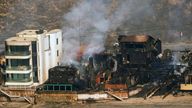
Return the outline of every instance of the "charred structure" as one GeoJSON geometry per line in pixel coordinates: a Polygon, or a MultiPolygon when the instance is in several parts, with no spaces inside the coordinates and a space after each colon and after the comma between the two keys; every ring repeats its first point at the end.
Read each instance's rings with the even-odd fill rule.
{"type": "Polygon", "coordinates": [[[150,36],[148,35],[131,35],[133,36],[120,35],[118,39],[119,43],[119,53],[120,53],[122,57],[121,58],[121,63],[131,65],[147,65],[151,64],[161,52],[161,42],[160,40],[156,40],[150,36]]]}
{"type": "Polygon", "coordinates": [[[68,83],[73,84],[75,80],[75,78],[78,78],[78,73],[76,68],[72,66],[56,66],[56,67],[49,69],[49,78],[46,82],[46,83],[57,84],[63,84],[68,83]]]}
{"type": "Polygon", "coordinates": [[[180,84],[180,90],[185,91],[191,91],[192,89],[192,52],[188,50],[186,50],[181,58],[183,59],[181,59],[184,64],[185,64],[182,69],[181,79],[180,84]]]}
{"type": "Polygon", "coordinates": [[[80,79],[79,73],[77,68],[72,65],[68,65],[70,66],[57,66],[50,69],[49,70],[49,77],[47,81],[43,84],[38,87],[38,92],[39,90],[48,91],[69,91],[78,90],[82,90],[82,88],[84,85],[85,84],[79,85],[82,83],[84,83],[80,79]]]}
{"type": "Polygon", "coordinates": [[[161,53],[161,42],[159,39],[155,40],[155,39],[148,35],[134,35],[128,36],[124,35],[120,35],[118,38],[118,45],[116,50],[113,54],[109,54],[105,53],[95,55],[94,58],[96,65],[97,66],[101,66],[100,68],[99,75],[97,75],[97,79],[99,76],[101,80],[105,79],[104,83],[107,84],[120,84],[123,86],[120,87],[125,88],[123,85],[131,86],[132,86],[139,83],[144,83],[149,82],[149,81],[152,76],[149,76],[152,74],[150,69],[152,68],[152,64],[154,64],[159,61],[158,55],[161,53]]]}
{"type": "Polygon", "coordinates": [[[127,89],[132,86],[139,84],[143,84],[149,82],[159,82],[166,79],[168,75],[173,73],[173,66],[165,66],[158,56],[161,54],[161,42],[158,38],[157,40],[152,37],[148,35],[133,35],[129,36],[123,35],[118,36],[118,45],[115,52],[111,53],[107,53],[108,51],[103,52],[98,54],[95,54],[91,57],[89,57],[87,65],[84,65],[83,61],[85,60],[81,59],[80,69],[80,73],[85,75],[77,75],[77,71],[74,67],[64,66],[55,67],[49,70],[49,78],[45,84],[71,84],[76,85],[77,88],[82,88],[99,89],[114,89],[118,90],[123,89],[127,89]],[[80,76],[84,76],[80,79],[80,76]],[[158,78],[155,77],[158,76],[158,78]]]}
{"type": "MultiPolygon", "coordinates": [[[[40,89],[46,91],[66,91],[70,90],[85,91],[89,90],[93,91],[102,90],[112,90],[114,91],[129,90],[139,85],[143,85],[142,91],[139,96],[144,96],[142,97],[148,98],[155,94],[161,94],[165,93],[164,97],[168,94],[164,92],[173,90],[178,86],[178,82],[183,80],[177,76],[174,71],[181,70],[184,66],[180,64],[174,64],[173,62],[175,52],[168,49],[164,50],[162,55],[161,41],[159,39],[155,39],[151,36],[147,35],[134,35],[128,36],[124,35],[120,35],[118,38],[118,42],[116,45],[114,52],[105,51],[101,53],[93,54],[95,55],[87,57],[86,59],[82,57],[79,59],[80,63],[78,66],[73,65],[67,66],[58,66],[53,68],[49,70],[49,79],[44,84],[40,86],[40,89]]],[[[190,67],[185,68],[189,70],[190,67]]],[[[187,59],[184,56],[183,59],[187,59]]],[[[184,73],[188,72],[186,70],[184,73]]]]}

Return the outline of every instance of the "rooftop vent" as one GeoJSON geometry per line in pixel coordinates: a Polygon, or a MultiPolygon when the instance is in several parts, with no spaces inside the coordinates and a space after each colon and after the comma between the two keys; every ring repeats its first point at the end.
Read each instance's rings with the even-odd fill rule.
{"type": "Polygon", "coordinates": [[[40,34],[44,33],[44,30],[42,29],[38,29],[40,30],[36,31],[36,34],[40,34]]]}

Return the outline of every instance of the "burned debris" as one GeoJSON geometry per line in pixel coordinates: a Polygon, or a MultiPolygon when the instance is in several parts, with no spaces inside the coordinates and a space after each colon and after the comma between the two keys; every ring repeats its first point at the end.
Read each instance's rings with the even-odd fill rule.
{"type": "Polygon", "coordinates": [[[56,84],[59,83],[72,83],[70,84],[74,83],[75,79],[76,78],[78,77],[78,73],[76,68],[73,66],[56,66],[56,67],[49,69],[49,78],[46,83],[56,84]]]}
{"type": "Polygon", "coordinates": [[[38,88],[38,91],[65,91],[82,90],[84,86],[84,85],[82,81],[80,79],[79,73],[76,67],[72,65],[68,65],[70,66],[57,66],[50,69],[49,70],[49,77],[47,81],[42,85],[41,84],[38,88]]]}
{"type": "Polygon", "coordinates": [[[72,90],[80,90],[99,91],[103,90],[108,91],[128,91],[140,85],[144,85],[141,91],[142,95],[139,95],[145,98],[149,98],[156,94],[160,95],[164,94],[166,96],[170,93],[174,91],[180,85],[178,85],[182,80],[181,76],[185,76],[184,80],[190,79],[188,76],[187,79],[185,74],[190,75],[189,73],[191,57],[189,51],[174,51],[167,49],[162,52],[161,43],[160,39],[155,39],[151,36],[147,35],[133,35],[129,36],[123,35],[118,36],[118,43],[115,48],[114,52],[108,52],[107,50],[101,53],[94,54],[86,58],[81,56],[77,58],[81,64],[77,66],[70,65],[72,66],[58,66],[53,68],[49,70],[49,78],[44,85],[51,84],[70,84],[76,88],[72,90]],[[177,64],[179,63],[173,63],[174,61],[176,52],[180,52],[180,57],[183,61],[183,63],[177,64]],[[185,72],[179,72],[184,68],[185,72]],[[180,73],[180,75],[176,74],[176,71],[180,73]],[[187,62],[189,64],[184,66],[184,61],[186,65],[187,62]]]}

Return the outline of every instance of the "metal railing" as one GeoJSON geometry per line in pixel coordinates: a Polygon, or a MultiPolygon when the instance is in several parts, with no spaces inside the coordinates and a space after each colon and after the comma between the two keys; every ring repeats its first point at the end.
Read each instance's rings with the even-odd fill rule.
{"type": "Polygon", "coordinates": [[[32,81],[32,78],[25,78],[15,79],[11,79],[7,78],[6,81],[7,82],[13,82],[18,83],[22,82],[20,83],[24,82],[28,82],[32,81]]]}
{"type": "Polygon", "coordinates": [[[27,85],[12,85],[6,86],[4,85],[0,87],[1,89],[6,90],[27,90],[36,91],[36,86],[30,85],[31,86],[27,85]]]}
{"type": "Polygon", "coordinates": [[[45,91],[72,91],[73,89],[73,85],[71,84],[43,84],[43,86],[42,90],[45,91]]]}

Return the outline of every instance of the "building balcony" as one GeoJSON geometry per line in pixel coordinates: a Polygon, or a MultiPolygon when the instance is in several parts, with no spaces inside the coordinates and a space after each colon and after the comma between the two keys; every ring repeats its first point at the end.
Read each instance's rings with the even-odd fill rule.
{"type": "Polygon", "coordinates": [[[16,85],[32,85],[33,83],[33,82],[32,78],[24,78],[22,79],[6,79],[5,85],[7,86],[16,85]]]}
{"type": "Polygon", "coordinates": [[[32,71],[32,70],[31,66],[10,66],[12,67],[7,66],[6,69],[5,73],[21,73],[25,74],[33,72],[32,71]]]}
{"type": "Polygon", "coordinates": [[[24,82],[28,82],[32,81],[32,78],[24,78],[22,79],[6,79],[6,82],[20,82],[20,83],[24,82]]]}
{"type": "Polygon", "coordinates": [[[6,52],[5,54],[5,58],[10,59],[27,59],[31,57],[31,53],[29,51],[25,51],[23,52],[6,52]]]}

